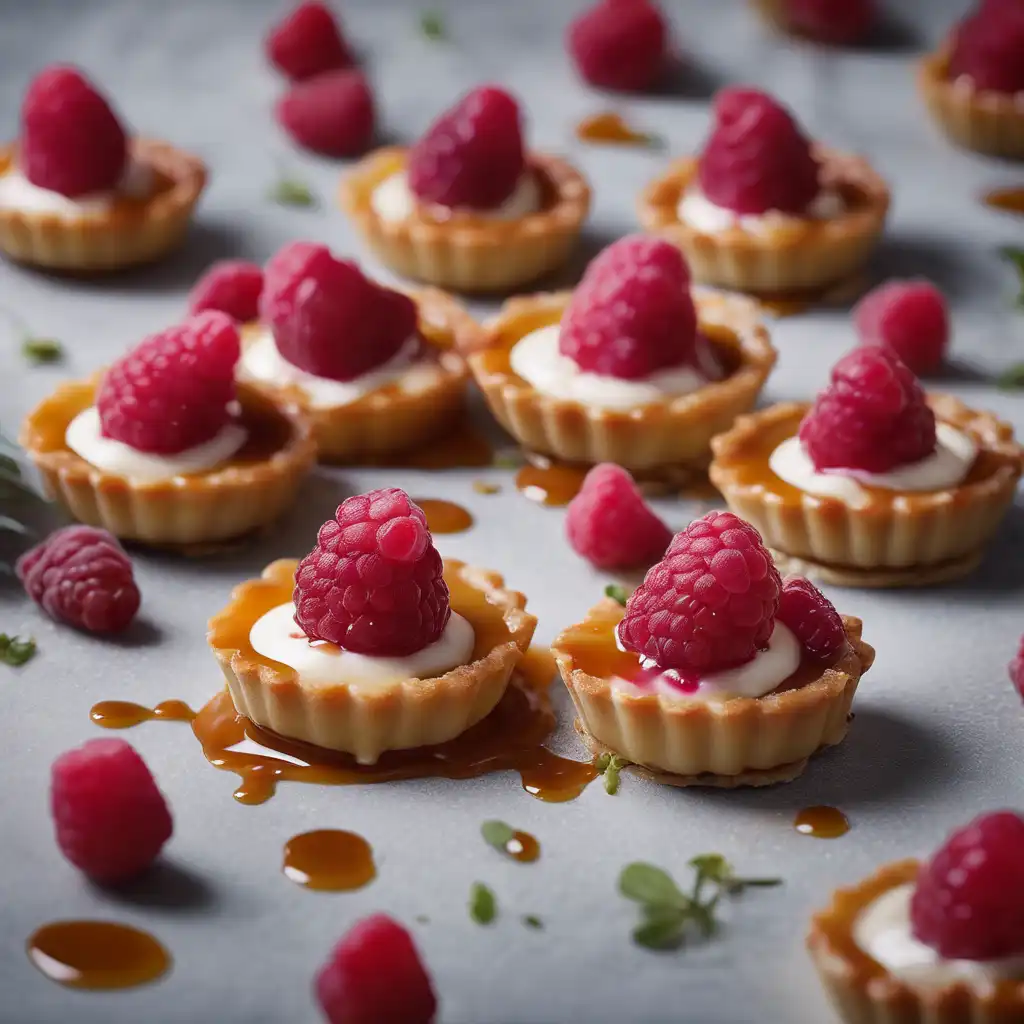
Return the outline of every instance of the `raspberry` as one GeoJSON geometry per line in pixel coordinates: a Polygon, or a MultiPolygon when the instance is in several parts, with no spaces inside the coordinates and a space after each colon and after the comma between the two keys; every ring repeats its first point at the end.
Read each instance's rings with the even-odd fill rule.
{"type": "Polygon", "coordinates": [[[590,263],[561,320],[560,351],[585,371],[627,379],[645,378],[660,368],[696,363],[697,316],[690,290],[688,268],[679,250],[665,241],[640,235],[626,236],[605,249],[590,263]]]}
{"type": "Polygon", "coordinates": [[[260,301],[261,319],[272,328],[280,354],[294,365],[316,376],[345,381],[355,379],[392,359],[417,332],[418,317],[415,302],[404,294],[381,286],[367,278],[354,262],[335,259],[325,246],[299,241],[283,248],[266,264],[264,289],[260,301]]]}
{"type": "Polygon", "coordinates": [[[844,468],[880,473],[921,460],[933,452],[936,445],[935,417],[916,378],[891,349],[880,346],[863,346],[843,357],[833,369],[830,384],[821,392],[800,426],[799,437],[817,469],[844,468]]]}
{"type": "Polygon", "coordinates": [[[340,31],[338,23],[328,6],[318,0],[308,0],[299,5],[269,33],[265,41],[265,52],[271,63],[292,80],[304,80],[322,72],[349,67],[353,62],[349,48],[340,31]]]}
{"type": "Polygon", "coordinates": [[[1007,2],[996,3],[989,1],[982,9],[960,23],[954,33],[954,40],[949,67],[949,76],[954,79],[963,76],[971,77],[976,88],[1011,94],[1024,90],[1024,4],[1007,2]]]}
{"type": "Polygon", "coordinates": [[[209,310],[191,317],[182,324],[150,336],[106,370],[96,398],[103,435],[123,442],[135,450],[160,454],[181,452],[201,444],[216,436],[231,419],[227,406],[235,397],[234,369],[240,354],[240,335],[228,315],[209,310]]]}
{"type": "Polygon", "coordinates": [[[806,210],[819,191],[819,166],[811,151],[810,144],[788,111],[768,95],[755,89],[734,87],[718,91],[714,101],[715,124],[700,159],[699,182],[703,194],[715,204],[741,214],[760,214],[770,210],[799,214],[806,210]]]}
{"type": "Polygon", "coordinates": [[[674,538],[664,559],[649,570],[644,580],[629,599],[618,633],[622,646],[651,660],[662,670],[674,669],[685,672],[711,672],[745,663],[768,645],[780,599],[781,578],[756,529],[730,512],[714,511],[696,520],[674,538]]]}
{"type": "Polygon", "coordinates": [[[368,82],[362,73],[353,69],[326,72],[296,84],[278,101],[275,110],[276,120],[298,144],[315,152],[330,156],[344,157],[359,154],[367,148],[373,135],[375,122],[374,98],[368,82]]]}
{"type": "Polygon", "coordinates": [[[1011,662],[1009,666],[1009,676],[1021,697],[1024,701],[1024,636],[1022,636],[1020,642],[1018,651],[1015,658],[1011,662]]]}
{"type": "Polygon", "coordinates": [[[649,0],[602,0],[570,23],[566,37],[566,47],[580,76],[592,85],[617,91],[644,91],[654,86],[664,70],[667,60],[667,28],[664,16],[658,7],[649,0]]]}
{"type": "Polygon", "coordinates": [[[624,569],[649,564],[662,557],[672,537],[672,533],[647,505],[628,472],[617,465],[605,463],[596,466],[589,471],[578,494],[569,504],[566,519],[567,535],[571,548],[600,569],[624,569]]]}
{"type": "Polygon", "coordinates": [[[928,864],[922,866],[910,906],[913,935],[947,959],[991,960],[1024,954],[1024,818],[1010,810],[983,814],[965,827],[953,833],[928,864]]]}
{"type": "Polygon", "coordinates": [[[346,499],[320,529],[316,546],[297,566],[294,589],[295,619],[307,636],[335,643],[346,650],[378,656],[404,656],[420,650],[440,638],[450,617],[449,591],[442,575],[442,561],[433,544],[423,511],[399,488],[372,491],[346,499]]]}
{"type": "Polygon", "coordinates": [[[172,818],[167,804],[144,761],[131,745],[121,739],[96,739],[63,754],[53,763],[51,774],[51,807],[58,845],[64,855],[74,866],[97,882],[114,883],[127,880],[140,873],[154,861],[173,830],[172,818]]]}
{"type": "Polygon", "coordinates": [[[788,27],[793,31],[813,40],[836,45],[850,45],[863,41],[875,25],[877,14],[875,0],[785,0],[783,10],[788,27]]]}
{"type": "Polygon", "coordinates": [[[242,260],[223,260],[214,263],[192,289],[189,308],[190,316],[210,309],[225,313],[237,322],[244,323],[257,319],[259,299],[263,284],[263,271],[257,264],[242,260]]]}
{"type": "Polygon", "coordinates": [[[335,947],[316,977],[315,987],[320,1004],[330,1024],[431,1024],[436,1018],[437,1002],[432,984],[409,933],[405,928],[384,914],[376,914],[357,923],[335,947]]]}
{"type": "Polygon", "coordinates": [[[921,280],[892,280],[872,290],[858,303],[853,312],[855,326],[862,343],[889,346],[909,369],[918,375],[932,373],[941,367],[949,338],[949,324],[947,304],[942,292],[929,282],[921,280]]]}
{"type": "Polygon", "coordinates": [[[76,68],[54,65],[40,73],[29,86],[22,103],[18,162],[25,175],[34,185],[72,197],[115,188],[123,176],[128,155],[128,144],[124,130],[109,104],[76,68]]]}
{"type": "Polygon", "coordinates": [[[89,632],[110,633],[126,629],[137,612],[141,599],[133,574],[132,563],[115,538],[106,531],[83,525],[72,525],[53,532],[40,543],[21,555],[16,564],[16,572],[28,595],[53,618],[89,632]]]}
{"type": "Polygon", "coordinates": [[[407,181],[418,199],[448,207],[493,208],[501,205],[513,192],[524,170],[525,160],[518,102],[510,95],[498,87],[484,86],[472,91],[439,117],[409,152],[407,181]]]}
{"type": "Polygon", "coordinates": [[[843,621],[833,605],[816,586],[804,577],[790,576],[783,581],[777,618],[795,634],[805,651],[813,657],[823,661],[831,661],[846,645],[847,639],[843,621]]]}

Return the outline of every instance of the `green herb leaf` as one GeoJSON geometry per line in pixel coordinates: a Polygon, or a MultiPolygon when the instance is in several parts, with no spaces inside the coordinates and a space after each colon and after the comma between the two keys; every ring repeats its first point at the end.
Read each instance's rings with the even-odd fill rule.
{"type": "Polygon", "coordinates": [[[707,854],[697,855],[690,860],[689,864],[697,873],[698,882],[710,881],[721,884],[725,880],[732,879],[732,869],[728,861],[720,854],[707,854]]]}
{"type": "Polygon", "coordinates": [[[493,921],[497,912],[497,903],[493,892],[484,884],[480,882],[474,882],[470,888],[469,909],[470,916],[477,924],[486,925],[493,921]]]}
{"type": "Polygon", "coordinates": [[[524,915],[522,921],[525,926],[536,930],[540,930],[544,927],[541,919],[535,915],[524,915]]]}
{"type": "Polygon", "coordinates": [[[690,901],[679,889],[669,874],[658,867],[642,862],[634,862],[625,867],[619,877],[619,892],[628,898],[643,904],[669,906],[683,909],[687,908],[690,901]]]}
{"type": "Polygon", "coordinates": [[[26,359],[35,364],[41,364],[54,362],[63,358],[63,348],[60,342],[55,339],[35,337],[25,337],[22,346],[22,354],[26,359]]]}
{"type": "Polygon", "coordinates": [[[615,601],[625,607],[629,596],[625,587],[615,584],[609,584],[604,591],[605,596],[615,601]]]}
{"type": "Polygon", "coordinates": [[[603,772],[604,783],[606,792],[610,795],[615,795],[618,791],[620,783],[620,772],[622,768],[630,764],[630,762],[618,755],[612,753],[603,772]]]}
{"type": "Polygon", "coordinates": [[[31,638],[12,637],[6,634],[0,634],[0,661],[12,667],[22,666],[34,656],[37,650],[35,641],[31,638]]]}
{"type": "Polygon", "coordinates": [[[505,822],[498,820],[488,820],[481,825],[481,835],[488,844],[500,852],[507,853],[507,845],[514,837],[514,829],[505,822]]]}
{"type": "Polygon", "coordinates": [[[446,27],[442,16],[439,12],[427,10],[421,13],[420,20],[420,27],[423,34],[426,38],[435,41],[444,40],[447,36],[446,27]]]}
{"type": "Polygon", "coordinates": [[[997,387],[1003,390],[1012,391],[1024,389],[1024,363],[1019,363],[1010,367],[998,376],[996,381],[997,387]]]}
{"type": "Polygon", "coordinates": [[[634,930],[632,934],[634,942],[643,947],[655,950],[668,950],[677,949],[683,945],[685,938],[686,915],[682,911],[652,915],[634,930]]]}
{"type": "Polygon", "coordinates": [[[309,208],[318,206],[318,201],[312,190],[304,183],[296,179],[282,177],[269,189],[268,198],[272,201],[284,206],[303,207],[309,208]]]}

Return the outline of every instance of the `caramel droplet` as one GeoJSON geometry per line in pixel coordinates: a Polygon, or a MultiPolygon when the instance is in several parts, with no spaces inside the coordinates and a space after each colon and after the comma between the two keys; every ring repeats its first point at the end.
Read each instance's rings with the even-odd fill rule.
{"type": "Polygon", "coordinates": [[[651,145],[654,140],[651,135],[634,130],[619,113],[606,111],[583,118],[576,126],[576,135],[581,141],[602,144],[637,145],[651,145]]]}
{"type": "Polygon", "coordinates": [[[293,836],[285,845],[282,871],[290,880],[311,889],[325,891],[351,891],[365,886],[377,876],[370,844],[358,834],[341,830],[318,830],[293,836]]]}
{"type": "Polygon", "coordinates": [[[532,863],[539,859],[541,850],[539,841],[529,833],[521,831],[515,831],[513,835],[505,844],[505,851],[512,858],[523,863],[532,863]]]}
{"type": "Polygon", "coordinates": [[[440,499],[430,499],[416,498],[415,500],[425,513],[429,529],[435,534],[449,534],[463,532],[467,530],[473,525],[474,521],[472,514],[465,508],[453,502],[440,499]]]}
{"type": "Polygon", "coordinates": [[[543,462],[538,464],[526,464],[518,471],[515,480],[516,487],[524,496],[531,500],[547,506],[565,506],[579,493],[588,468],[569,464],[543,462]]]}
{"type": "Polygon", "coordinates": [[[1006,212],[1024,215],[1024,187],[1015,187],[992,190],[983,197],[984,205],[1006,212]]]}
{"type": "Polygon", "coordinates": [[[821,839],[834,839],[845,835],[850,829],[849,821],[843,812],[833,806],[811,806],[800,811],[795,818],[794,826],[801,834],[821,839]]]}
{"type": "Polygon", "coordinates": [[[164,701],[152,708],[131,702],[114,700],[96,703],[90,711],[90,718],[95,724],[108,729],[122,729],[136,726],[146,721],[155,720],[190,722],[195,718],[196,712],[184,702],[177,700],[164,701]]]}

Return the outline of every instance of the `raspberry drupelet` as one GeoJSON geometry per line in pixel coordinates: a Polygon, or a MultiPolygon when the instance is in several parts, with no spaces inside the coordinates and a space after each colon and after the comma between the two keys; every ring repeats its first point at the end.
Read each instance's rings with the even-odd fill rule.
{"type": "Polygon", "coordinates": [[[353,62],[351,53],[335,17],[328,6],[319,0],[305,0],[270,31],[265,42],[265,49],[268,60],[278,69],[294,81],[307,79],[324,72],[349,67],[353,62]]]}
{"type": "Polygon", "coordinates": [[[668,55],[668,30],[664,14],[652,0],[603,0],[581,14],[570,24],[566,36],[566,47],[581,78],[595,86],[617,91],[643,91],[652,88],[664,73],[668,55]]]}
{"type": "Polygon", "coordinates": [[[212,310],[223,312],[239,323],[245,323],[257,319],[259,311],[259,299],[263,285],[263,271],[259,265],[245,260],[224,260],[213,263],[190,292],[189,307],[190,315],[212,310]]]}

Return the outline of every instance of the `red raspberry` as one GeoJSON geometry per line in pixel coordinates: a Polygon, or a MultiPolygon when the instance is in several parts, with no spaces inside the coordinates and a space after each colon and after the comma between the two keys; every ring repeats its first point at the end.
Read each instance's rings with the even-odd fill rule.
{"type": "Polygon", "coordinates": [[[420,200],[448,207],[493,208],[501,205],[513,192],[524,171],[525,161],[519,105],[510,94],[497,87],[483,86],[472,91],[439,117],[409,152],[408,179],[411,189],[420,200]]]}
{"type": "Polygon", "coordinates": [[[1006,2],[996,3],[989,1],[982,9],[960,23],[954,33],[954,46],[950,57],[949,74],[952,79],[962,76],[970,77],[977,88],[1011,94],[1024,90],[1024,4],[1006,2]]]}
{"type": "Polygon", "coordinates": [[[804,577],[790,576],[783,581],[777,618],[795,634],[804,649],[813,657],[826,662],[834,659],[847,643],[847,639],[843,621],[833,605],[816,586],[804,577]]]}
{"type": "Polygon", "coordinates": [[[1020,640],[1019,648],[1016,656],[1011,662],[1009,666],[1009,676],[1021,697],[1024,701],[1024,635],[1020,640]]]}
{"type": "Polygon", "coordinates": [[[760,214],[770,210],[799,214],[805,211],[819,192],[819,166],[811,151],[810,144],[788,111],[767,94],[751,88],[732,87],[718,91],[714,101],[715,124],[699,161],[699,183],[704,195],[715,204],[742,214],[760,214]]]}
{"type": "Polygon", "coordinates": [[[243,260],[224,260],[213,263],[192,289],[189,308],[190,316],[210,309],[223,312],[239,323],[246,323],[257,319],[259,300],[263,285],[263,271],[257,264],[243,260]]]}
{"type": "Polygon", "coordinates": [[[72,525],[53,532],[40,543],[21,555],[16,564],[16,572],[28,595],[53,618],[89,632],[106,633],[121,631],[129,626],[139,608],[141,597],[133,576],[132,563],[115,538],[106,531],[83,525],[72,525]]]}
{"type": "Polygon", "coordinates": [[[234,369],[240,354],[240,337],[230,318],[221,312],[209,311],[192,316],[182,324],[148,337],[105,372],[96,400],[104,436],[114,438],[139,451],[163,454],[181,452],[203,443],[216,436],[231,418],[227,406],[235,397],[234,369]]]}
{"type": "Polygon", "coordinates": [[[372,491],[346,499],[337,509],[335,517],[320,528],[316,547],[301,561],[296,572],[294,594],[296,622],[309,637],[333,642],[346,650],[378,656],[404,656],[420,650],[440,638],[450,617],[449,591],[442,574],[442,561],[436,550],[422,510],[399,488],[372,491]]]}
{"type": "Polygon", "coordinates": [[[357,923],[335,947],[316,977],[315,987],[320,1004],[330,1024],[431,1024],[436,1018],[437,1001],[432,984],[409,933],[405,928],[384,914],[376,914],[357,923]]]}
{"type": "Polygon", "coordinates": [[[854,323],[862,343],[889,346],[909,369],[919,375],[933,373],[941,367],[949,338],[949,321],[946,301],[941,291],[926,280],[892,280],[872,290],[858,303],[853,312],[854,323]]]}
{"type": "Polygon", "coordinates": [[[330,156],[345,157],[359,154],[367,148],[373,135],[375,122],[374,98],[368,82],[362,73],[353,69],[326,72],[294,85],[277,103],[274,113],[278,122],[298,144],[316,152],[330,156]]]}
{"type": "Polygon", "coordinates": [[[617,91],[644,91],[654,86],[664,70],[667,60],[667,25],[662,11],[649,0],[602,0],[571,22],[566,35],[566,47],[580,76],[592,85],[617,91]]]}
{"type": "Polygon", "coordinates": [[[578,494],[568,505],[566,520],[567,535],[571,547],[599,569],[622,569],[649,565],[663,556],[672,536],[671,531],[647,505],[629,473],[617,465],[605,463],[596,466],[589,471],[578,494]]]}
{"type": "Polygon", "coordinates": [[[880,346],[863,346],[843,357],[832,370],[830,385],[822,391],[800,425],[799,437],[817,469],[849,468],[883,474],[897,467],[919,461],[932,453],[936,445],[935,417],[916,378],[891,349],[880,346]]]}
{"type": "Polygon", "coordinates": [[[837,45],[851,45],[863,41],[875,25],[877,14],[875,0],[784,0],[784,16],[790,29],[808,38],[822,42],[837,45]]]}
{"type": "Polygon", "coordinates": [[[112,108],[79,71],[71,67],[53,66],[40,73],[29,86],[22,104],[18,162],[26,177],[35,185],[72,197],[116,188],[123,175],[128,155],[128,144],[124,130],[112,108]]]}
{"type": "Polygon", "coordinates": [[[756,529],[730,512],[714,511],[696,520],[674,538],[664,559],[649,570],[644,580],[629,599],[618,633],[622,646],[652,660],[660,669],[696,673],[712,672],[746,663],[769,643],[780,598],[781,578],[756,529]]]}
{"type": "Polygon", "coordinates": [[[665,241],[641,235],[627,236],[604,249],[589,265],[562,317],[559,350],[585,371],[627,379],[643,378],[664,367],[696,364],[697,315],[691,294],[688,268],[679,250],[665,241]]]}
{"type": "Polygon", "coordinates": [[[260,301],[261,319],[272,328],[279,353],[292,364],[316,376],[345,381],[357,378],[392,359],[417,332],[418,315],[415,303],[406,295],[373,282],[365,276],[354,262],[335,259],[325,246],[299,241],[283,248],[266,264],[264,289],[260,301]]]}
{"type": "Polygon", "coordinates": [[[172,818],[167,804],[145,762],[130,744],[120,739],[95,739],[60,756],[53,764],[51,772],[51,807],[58,845],[64,855],[74,866],[97,882],[114,883],[127,880],[143,871],[154,861],[173,830],[172,818]]]}
{"type": "Polygon", "coordinates": [[[920,941],[933,948],[945,959],[991,960],[1024,954],[1024,818],[1010,810],[983,814],[965,827],[953,833],[928,864],[922,866],[911,902],[910,912],[913,934],[920,941]]]}
{"type": "Polygon", "coordinates": [[[331,9],[318,0],[307,0],[300,4],[269,33],[265,41],[265,52],[271,63],[292,80],[302,80],[326,71],[349,67],[354,62],[331,9]]]}

